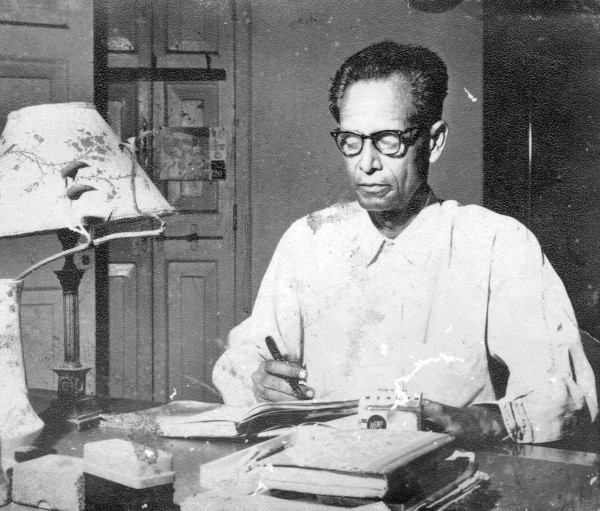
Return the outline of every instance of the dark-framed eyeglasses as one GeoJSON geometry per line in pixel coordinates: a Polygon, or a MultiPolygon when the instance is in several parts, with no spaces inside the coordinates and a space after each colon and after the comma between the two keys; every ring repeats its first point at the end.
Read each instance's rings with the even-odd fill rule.
{"type": "Polygon", "coordinates": [[[376,132],[369,135],[365,135],[349,131],[343,131],[338,128],[331,133],[338,147],[345,156],[350,157],[358,155],[362,150],[364,144],[364,140],[370,139],[378,151],[383,154],[389,156],[403,157],[406,153],[409,147],[413,145],[422,133],[424,127],[418,126],[400,130],[385,130],[376,132]]]}

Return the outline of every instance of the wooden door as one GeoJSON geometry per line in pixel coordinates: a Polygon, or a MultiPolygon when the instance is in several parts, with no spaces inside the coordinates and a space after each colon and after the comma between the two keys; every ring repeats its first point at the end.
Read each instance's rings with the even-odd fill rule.
{"type": "MultiPolygon", "coordinates": [[[[76,101],[93,102],[93,2],[49,2],[45,0],[13,0],[9,2],[0,2],[0,130],[4,129],[7,113],[29,105],[76,101]]],[[[52,369],[64,361],[62,289],[52,270],[59,270],[64,263],[61,259],[40,269],[26,278],[21,303],[22,336],[28,385],[30,387],[57,390],[57,378],[52,369]]],[[[14,278],[32,264],[60,251],[61,247],[55,234],[49,234],[16,239],[0,239],[0,278],[14,278]]],[[[95,292],[94,255],[91,251],[76,257],[77,266],[86,271],[79,289],[81,358],[84,365],[93,367],[95,360],[95,292]]],[[[91,369],[87,379],[87,393],[93,393],[95,389],[95,370],[91,369]]],[[[14,215],[20,214],[17,207],[14,215]]]]}
{"type": "Polygon", "coordinates": [[[144,139],[143,165],[179,214],[168,218],[164,238],[115,242],[109,247],[109,326],[108,367],[110,395],[164,401],[172,399],[220,400],[211,383],[212,366],[224,348],[224,340],[235,319],[236,228],[235,167],[232,148],[234,139],[233,22],[232,4],[228,2],[140,1],[128,6],[126,12],[119,11],[120,2],[113,0],[108,3],[108,119],[124,140],[143,132],[153,134],[144,139]],[[201,127],[223,128],[220,140],[223,151],[219,172],[211,180],[191,178],[177,168],[185,166],[184,157],[171,154],[166,147],[174,128],[186,128],[178,132],[186,136],[201,127]],[[166,171],[167,152],[171,169],[166,171]]]}

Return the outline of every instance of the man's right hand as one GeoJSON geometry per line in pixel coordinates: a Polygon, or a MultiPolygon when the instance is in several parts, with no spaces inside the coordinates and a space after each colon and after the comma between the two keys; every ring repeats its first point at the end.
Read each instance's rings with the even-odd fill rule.
{"type": "Polygon", "coordinates": [[[307,376],[306,370],[299,365],[291,362],[287,362],[272,360],[261,361],[258,369],[252,374],[253,388],[254,395],[258,401],[277,401],[303,399],[312,399],[314,396],[314,390],[306,385],[300,385],[302,397],[297,397],[289,384],[284,378],[293,378],[301,380],[305,380],[307,376]]]}

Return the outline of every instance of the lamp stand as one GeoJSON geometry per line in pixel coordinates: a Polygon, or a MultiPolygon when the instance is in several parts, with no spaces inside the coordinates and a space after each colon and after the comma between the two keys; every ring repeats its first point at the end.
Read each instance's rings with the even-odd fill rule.
{"type": "MultiPolygon", "coordinates": [[[[41,415],[42,420],[47,424],[53,424],[57,426],[66,422],[80,429],[94,425],[98,420],[102,409],[96,396],[86,396],[85,392],[86,384],[86,376],[91,367],[84,367],[80,361],[79,312],[78,290],[84,271],[77,268],[72,254],[66,256],[63,268],[55,272],[63,290],[64,330],[64,363],[53,369],[58,376],[58,396],[41,415]]],[[[69,250],[77,245],[80,235],[68,229],[62,229],[56,232],[64,250],[69,250]]]]}

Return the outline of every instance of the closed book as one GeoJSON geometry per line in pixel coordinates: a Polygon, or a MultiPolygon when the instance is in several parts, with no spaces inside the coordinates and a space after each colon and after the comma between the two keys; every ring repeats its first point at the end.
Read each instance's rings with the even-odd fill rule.
{"type": "Polygon", "coordinates": [[[261,460],[269,468],[262,471],[261,480],[268,489],[312,494],[371,499],[383,499],[402,502],[417,497],[422,488],[421,482],[424,475],[435,474],[436,467],[453,452],[453,437],[440,433],[420,431],[367,430],[342,430],[297,441],[294,445],[261,460]]]}

